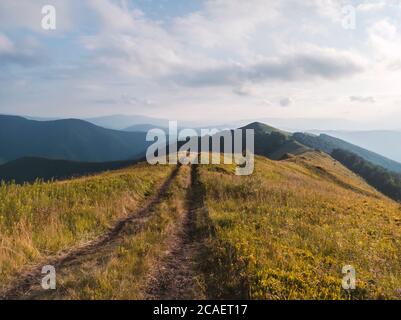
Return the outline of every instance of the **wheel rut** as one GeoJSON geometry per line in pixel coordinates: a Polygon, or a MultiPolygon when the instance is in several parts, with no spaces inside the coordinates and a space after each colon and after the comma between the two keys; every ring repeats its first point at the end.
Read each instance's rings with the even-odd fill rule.
{"type": "Polygon", "coordinates": [[[192,164],[189,187],[187,191],[186,202],[186,213],[176,231],[170,238],[170,247],[167,254],[153,272],[146,288],[145,299],[154,300],[182,300],[205,299],[202,287],[201,277],[197,271],[196,264],[196,255],[201,245],[196,233],[196,218],[203,205],[203,199],[197,199],[194,190],[197,186],[199,175],[197,166],[192,164]]]}

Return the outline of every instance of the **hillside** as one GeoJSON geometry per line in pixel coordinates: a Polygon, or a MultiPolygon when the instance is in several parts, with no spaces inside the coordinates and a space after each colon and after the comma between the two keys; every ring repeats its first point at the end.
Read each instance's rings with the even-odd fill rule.
{"type": "Polygon", "coordinates": [[[401,173],[401,163],[394,161],[383,156],[373,152],[347,142],[337,138],[335,138],[325,134],[321,134],[318,136],[312,134],[298,133],[294,133],[293,138],[299,142],[311,148],[317,149],[325,152],[329,154],[336,149],[342,149],[354,153],[359,156],[370,162],[383,167],[391,171],[401,173]]]}
{"type": "Polygon", "coordinates": [[[265,156],[273,160],[279,160],[288,155],[288,154],[295,155],[299,155],[311,149],[293,139],[291,134],[287,132],[283,131],[259,122],[255,122],[241,128],[242,129],[253,129],[255,133],[255,154],[265,156]]]}
{"type": "Polygon", "coordinates": [[[324,133],[336,138],[338,138],[353,144],[372,151],[379,154],[396,161],[401,163],[401,131],[387,130],[354,131],[331,131],[327,130],[323,132],[316,131],[319,133],[324,133]]]}
{"type": "Polygon", "coordinates": [[[274,132],[282,133],[283,134],[289,137],[290,133],[286,132],[268,125],[260,122],[254,122],[240,128],[241,129],[252,129],[255,131],[255,135],[270,134],[271,134],[274,132]]]}
{"type": "Polygon", "coordinates": [[[199,228],[206,234],[205,249],[199,262],[205,275],[206,290],[212,298],[277,299],[358,299],[400,298],[401,276],[401,266],[398,262],[401,254],[401,214],[399,205],[376,191],[357,176],[325,154],[313,152],[279,162],[257,157],[254,174],[247,177],[234,176],[233,166],[200,166],[200,176],[208,217],[199,228]],[[357,270],[357,289],[349,295],[341,289],[342,267],[349,264],[357,270]]]}
{"type": "Polygon", "coordinates": [[[139,209],[151,197],[156,195],[161,185],[171,174],[174,167],[166,166],[150,166],[146,164],[138,164],[131,167],[84,178],[73,179],[60,182],[36,182],[32,184],[21,185],[9,184],[0,184],[0,233],[2,237],[2,245],[0,249],[0,294],[7,282],[26,266],[32,266],[49,257],[66,250],[70,250],[106,233],[111,227],[125,219],[131,213],[139,209]]]}
{"type": "Polygon", "coordinates": [[[399,298],[401,283],[401,266],[398,258],[401,254],[400,205],[377,192],[364,181],[329,156],[319,152],[309,151],[279,162],[256,156],[255,171],[252,176],[235,176],[235,165],[203,165],[187,167],[136,165],[129,168],[83,179],[21,186],[9,185],[0,187],[0,232],[6,236],[0,249],[0,262],[4,267],[1,276],[0,296],[24,298],[69,299],[200,299],[208,298],[279,299],[354,299],[399,298]],[[31,270],[30,276],[20,276],[19,271],[38,261],[55,263],[58,269],[58,290],[43,291],[38,288],[36,277],[41,276],[40,269],[31,270]],[[357,289],[349,295],[341,289],[341,268],[347,264],[354,266],[357,273],[357,289]],[[60,259],[56,253],[65,248],[70,248],[60,259]]]}
{"type": "Polygon", "coordinates": [[[332,153],[331,156],[343,164],[343,165],[363,178],[371,185],[384,194],[399,202],[401,201],[401,174],[389,171],[382,167],[375,165],[352,153],[351,152],[339,149],[335,149],[332,153]]]}
{"type": "Polygon", "coordinates": [[[63,179],[85,175],[96,173],[109,170],[113,170],[125,167],[134,163],[133,160],[126,161],[104,162],[78,162],[63,160],[54,160],[42,158],[37,158],[25,157],[0,165],[0,181],[8,182],[13,181],[17,183],[32,182],[38,179],[45,181],[55,179],[53,180],[63,179]]]}
{"type": "Polygon", "coordinates": [[[144,152],[149,144],[145,140],[146,134],[134,132],[123,132],[102,128],[81,120],[72,119],[51,121],[36,121],[14,116],[0,116],[0,163],[2,163],[24,157],[36,157],[85,162],[98,162],[115,161],[133,159],[144,152]]]}

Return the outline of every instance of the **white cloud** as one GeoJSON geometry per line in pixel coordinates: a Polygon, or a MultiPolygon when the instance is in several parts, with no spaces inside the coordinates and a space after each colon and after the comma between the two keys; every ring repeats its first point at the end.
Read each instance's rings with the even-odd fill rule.
{"type": "Polygon", "coordinates": [[[311,4],[311,6],[315,8],[318,13],[324,17],[328,18],[334,22],[339,23],[341,22],[344,16],[342,9],[344,6],[349,5],[349,2],[342,0],[308,0],[305,2],[311,4]]]}
{"type": "Polygon", "coordinates": [[[390,19],[385,18],[377,21],[371,25],[369,29],[368,28],[369,43],[373,50],[378,60],[382,61],[388,65],[394,64],[394,61],[398,61],[400,56],[401,48],[401,34],[396,24],[389,20],[390,19]]]}
{"type": "Polygon", "coordinates": [[[235,47],[240,49],[249,42],[253,34],[258,27],[270,25],[277,21],[279,14],[277,10],[278,4],[272,1],[258,0],[237,1],[225,0],[209,1],[205,2],[205,8],[200,12],[196,12],[184,17],[176,19],[173,24],[172,29],[179,39],[192,46],[196,47],[218,49],[235,47]]]}
{"type": "Polygon", "coordinates": [[[0,33],[0,55],[2,54],[9,53],[13,52],[15,48],[14,49],[14,45],[9,38],[4,35],[5,34],[0,33]]]}
{"type": "Polygon", "coordinates": [[[350,96],[349,98],[351,102],[366,103],[375,103],[376,101],[376,99],[374,97],[370,96],[350,96]]]}
{"type": "Polygon", "coordinates": [[[43,61],[44,55],[40,51],[41,48],[35,39],[31,37],[27,37],[16,43],[12,42],[5,34],[0,33],[0,67],[8,65],[31,66],[37,65],[43,61]]]}
{"type": "Polygon", "coordinates": [[[126,8],[108,0],[89,0],[90,6],[98,16],[101,22],[101,28],[100,32],[92,36],[82,36],[81,41],[87,50],[93,51],[95,59],[100,65],[108,65],[113,69],[125,74],[133,76],[153,77],[164,74],[177,64],[181,63],[181,57],[177,56],[178,43],[156,22],[146,19],[139,10],[130,11],[126,8]]]}
{"type": "Polygon", "coordinates": [[[363,3],[358,4],[357,9],[363,11],[374,11],[384,9],[386,6],[386,1],[376,1],[378,0],[369,2],[367,1],[363,3]]]}
{"type": "MultiPolygon", "coordinates": [[[[52,90],[52,101],[73,111],[94,110],[98,108],[106,113],[137,110],[141,113],[152,112],[167,116],[175,112],[179,115],[213,117],[234,114],[239,117],[263,114],[269,105],[269,115],[301,116],[336,115],[350,111],[352,103],[367,97],[382,97],[369,108],[386,108],[383,96],[399,91],[398,87],[401,45],[400,26],[394,6],[382,8],[382,1],[356,2],[358,25],[357,30],[345,30],[341,25],[343,5],[350,4],[348,0],[269,1],[265,0],[205,0],[194,10],[165,17],[147,13],[146,8],[140,11],[140,1],[110,0],[91,0],[81,1],[53,0],[62,23],[75,32],[53,34],[40,31],[40,0],[2,0],[0,4],[0,26],[5,34],[0,34],[0,65],[37,65],[46,47],[51,59],[44,67],[31,70],[0,74],[0,81],[13,76],[12,80],[26,79],[25,94],[20,94],[20,105],[30,104],[35,90],[37,106],[51,104],[40,93],[52,90]],[[40,42],[43,48],[23,39],[25,31],[40,42]],[[281,108],[294,102],[290,97],[296,97],[296,108],[281,108]],[[80,95],[71,95],[71,91],[78,88],[80,95]],[[82,10],[71,10],[79,5],[82,10]],[[391,78],[387,67],[393,70],[391,78]]],[[[13,100],[4,85],[1,95],[9,95],[8,103],[13,100]]],[[[173,4],[168,4],[168,11],[172,10],[173,4]]]]}
{"type": "Polygon", "coordinates": [[[239,85],[250,82],[253,83],[264,82],[273,80],[286,81],[306,81],[314,79],[335,79],[352,75],[363,71],[363,65],[361,60],[349,53],[327,48],[311,48],[302,50],[297,54],[292,54],[273,57],[267,57],[251,64],[229,63],[223,64],[209,68],[201,69],[198,68],[186,69],[170,76],[177,82],[183,85],[192,86],[204,86],[239,85]]]}
{"type": "Polygon", "coordinates": [[[290,98],[288,97],[284,97],[282,98],[281,98],[279,102],[280,104],[280,106],[285,107],[289,107],[293,102],[294,101],[290,98]]]}

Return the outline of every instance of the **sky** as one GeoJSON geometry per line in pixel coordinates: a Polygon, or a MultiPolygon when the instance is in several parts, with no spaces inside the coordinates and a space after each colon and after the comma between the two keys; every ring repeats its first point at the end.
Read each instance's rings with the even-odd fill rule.
{"type": "Polygon", "coordinates": [[[263,118],[306,119],[337,119],[336,121],[360,121],[373,128],[401,128],[401,0],[352,1],[332,0],[246,0],[45,0],[0,0],[0,113],[48,117],[89,117],[116,114],[138,114],[176,120],[199,120],[228,121],[263,118]],[[56,30],[42,29],[42,7],[46,4],[53,5],[56,10],[56,30]]]}

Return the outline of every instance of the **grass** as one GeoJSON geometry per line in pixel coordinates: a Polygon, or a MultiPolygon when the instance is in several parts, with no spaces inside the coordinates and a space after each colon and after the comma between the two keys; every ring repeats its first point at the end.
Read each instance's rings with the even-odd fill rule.
{"type": "Polygon", "coordinates": [[[170,187],[168,193],[155,207],[150,217],[140,229],[134,224],[129,227],[117,244],[100,250],[96,259],[92,255],[86,262],[84,258],[80,264],[65,269],[58,276],[58,290],[51,292],[42,292],[42,298],[73,299],[143,299],[146,285],[153,268],[167,252],[169,243],[169,237],[173,234],[176,227],[184,216],[186,208],[186,190],[188,186],[189,166],[183,166],[170,187]]]}
{"type": "Polygon", "coordinates": [[[45,257],[86,242],[105,232],[116,220],[135,210],[144,200],[157,192],[160,184],[171,172],[173,166],[150,166],[146,164],[139,164],[129,168],[105,173],[99,175],[59,182],[42,182],[38,181],[32,184],[18,185],[1,183],[0,188],[0,283],[5,284],[20,270],[28,264],[36,263],[45,257]]]}
{"type": "Polygon", "coordinates": [[[257,156],[254,175],[248,176],[234,176],[234,167],[225,165],[213,166],[200,166],[200,177],[208,218],[198,227],[209,234],[199,260],[206,279],[207,296],[215,298],[287,299],[401,299],[401,214],[400,205],[380,194],[355,175],[327,155],[311,152],[279,163],[257,156]],[[356,269],[357,289],[349,293],[341,288],[342,270],[343,265],[351,265],[356,269]]]}
{"type": "MultiPolygon", "coordinates": [[[[198,281],[207,298],[266,299],[401,299],[401,210],[399,204],[384,196],[330,157],[319,152],[309,152],[282,161],[274,161],[261,157],[256,157],[254,173],[250,176],[236,176],[234,165],[198,165],[191,194],[196,209],[196,230],[195,241],[199,244],[200,252],[195,252],[198,281]],[[341,288],[342,268],[350,264],[356,269],[357,289],[348,293],[341,288]]],[[[146,199],[155,194],[161,184],[172,172],[173,166],[153,166],[139,164],[130,168],[62,182],[36,183],[22,186],[1,184],[0,192],[0,284],[9,283],[17,272],[28,265],[41,261],[45,257],[86,242],[105,232],[115,221],[140,207],[146,199]]],[[[82,257],[78,264],[67,266],[57,273],[57,291],[40,292],[40,298],[82,299],[144,299],[145,288],[155,266],[171,247],[172,236],[180,225],[188,205],[188,180],[190,168],[183,165],[164,198],[155,207],[148,219],[141,224],[131,224],[118,239],[88,257],[82,257]]]]}

